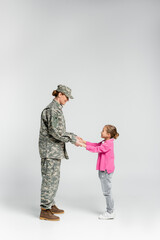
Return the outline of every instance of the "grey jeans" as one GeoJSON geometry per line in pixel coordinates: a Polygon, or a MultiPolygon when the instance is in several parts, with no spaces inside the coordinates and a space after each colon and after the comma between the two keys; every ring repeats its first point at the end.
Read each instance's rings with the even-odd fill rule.
{"type": "Polygon", "coordinates": [[[112,182],[111,182],[113,174],[113,173],[108,174],[106,170],[104,171],[99,171],[98,173],[101,183],[103,194],[105,196],[106,200],[106,209],[108,213],[112,213],[114,210],[114,202],[111,192],[112,182]]]}

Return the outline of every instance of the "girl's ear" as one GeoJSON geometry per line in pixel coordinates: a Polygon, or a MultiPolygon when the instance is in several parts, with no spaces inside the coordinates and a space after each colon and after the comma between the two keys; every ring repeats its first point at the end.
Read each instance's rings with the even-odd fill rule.
{"type": "Polygon", "coordinates": [[[108,133],[108,134],[111,139],[111,133],[108,133]]]}

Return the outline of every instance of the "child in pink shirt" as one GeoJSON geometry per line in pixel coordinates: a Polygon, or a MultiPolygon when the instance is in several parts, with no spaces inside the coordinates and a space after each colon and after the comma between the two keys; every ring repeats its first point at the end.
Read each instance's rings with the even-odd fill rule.
{"type": "Polygon", "coordinates": [[[81,139],[81,146],[86,148],[86,150],[96,153],[98,153],[98,156],[96,170],[99,170],[99,176],[101,183],[103,193],[106,199],[106,211],[98,217],[100,218],[98,219],[104,219],[102,220],[108,219],[112,219],[115,217],[114,208],[114,201],[111,194],[111,182],[113,174],[115,168],[114,163],[114,139],[116,139],[119,135],[115,126],[109,125],[105,125],[101,133],[101,137],[105,139],[104,140],[98,143],[92,143],[81,139]]]}

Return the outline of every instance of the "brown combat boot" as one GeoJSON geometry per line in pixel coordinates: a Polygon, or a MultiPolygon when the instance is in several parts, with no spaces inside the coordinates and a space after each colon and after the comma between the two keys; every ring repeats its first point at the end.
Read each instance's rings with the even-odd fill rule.
{"type": "Polygon", "coordinates": [[[52,209],[47,209],[41,208],[40,219],[43,220],[58,221],[61,219],[59,217],[54,215],[51,210],[52,209]]]}
{"type": "Polygon", "coordinates": [[[57,214],[63,214],[64,212],[64,210],[60,209],[55,205],[51,207],[51,211],[54,215],[54,213],[57,214]]]}

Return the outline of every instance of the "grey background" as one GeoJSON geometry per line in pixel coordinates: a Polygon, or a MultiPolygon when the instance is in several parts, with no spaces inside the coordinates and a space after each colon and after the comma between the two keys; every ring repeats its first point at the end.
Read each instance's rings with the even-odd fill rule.
{"type": "Polygon", "coordinates": [[[0,94],[1,123],[0,128],[1,137],[0,186],[1,222],[3,238],[9,239],[10,234],[18,239],[33,237],[39,239],[57,237],[62,240],[66,235],[72,239],[90,238],[107,237],[114,239],[121,236],[125,239],[142,238],[149,239],[154,236],[159,236],[158,224],[160,219],[159,162],[160,153],[159,146],[160,127],[159,94],[159,84],[160,36],[159,32],[160,16],[160,2],[155,0],[149,1],[121,1],[104,1],[100,0],[86,1],[63,1],[33,1],[0,1],[0,79],[1,83],[0,94]],[[40,170],[40,160],[38,150],[38,140],[41,110],[53,99],[51,94],[58,84],[65,84],[71,88],[74,99],[69,101],[63,109],[67,125],[67,131],[73,132],[86,140],[97,142],[101,140],[100,135],[101,130],[105,124],[112,124],[116,126],[121,136],[115,141],[115,162],[116,168],[113,180],[113,188],[117,217],[114,221],[101,222],[97,220],[98,214],[105,210],[105,204],[96,170],[96,163],[97,155],[71,144],[67,144],[70,161],[63,160],[61,168],[61,179],[57,197],[57,205],[66,209],[66,214],[60,222],[56,224],[38,220],[39,212],[41,175],[40,170]]]}

